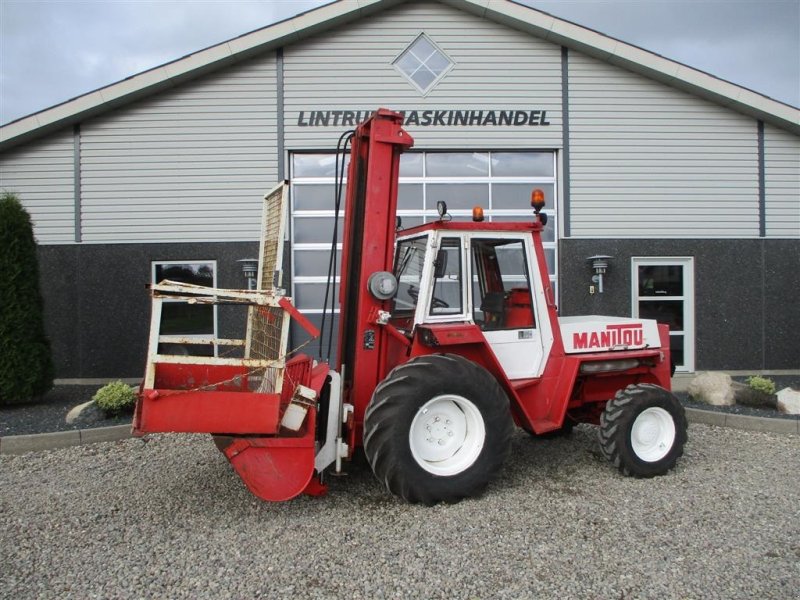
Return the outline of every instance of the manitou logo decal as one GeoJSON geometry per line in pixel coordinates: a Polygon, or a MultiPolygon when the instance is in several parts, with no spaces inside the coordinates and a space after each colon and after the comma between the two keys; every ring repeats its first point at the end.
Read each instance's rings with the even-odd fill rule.
{"type": "Polygon", "coordinates": [[[643,345],[644,333],[642,323],[632,324],[606,325],[606,331],[580,332],[573,333],[573,345],[575,349],[583,349],[606,348],[618,346],[625,346],[627,347],[643,345]]]}

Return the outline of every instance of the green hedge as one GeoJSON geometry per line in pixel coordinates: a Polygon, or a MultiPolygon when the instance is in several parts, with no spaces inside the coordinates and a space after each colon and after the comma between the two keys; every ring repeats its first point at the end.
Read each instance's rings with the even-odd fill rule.
{"type": "Polygon", "coordinates": [[[54,372],[49,341],[44,334],[43,303],[39,288],[39,275],[36,248],[30,216],[13,193],[4,192],[0,198],[0,404],[12,404],[25,402],[42,395],[52,388],[54,372]]]}

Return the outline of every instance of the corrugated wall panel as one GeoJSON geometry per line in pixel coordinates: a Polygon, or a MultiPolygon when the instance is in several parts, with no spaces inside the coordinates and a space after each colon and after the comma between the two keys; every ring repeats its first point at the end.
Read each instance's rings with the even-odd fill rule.
{"type": "Polygon", "coordinates": [[[149,242],[257,240],[259,233],[262,195],[277,181],[277,121],[276,60],[272,54],[182,86],[84,124],[81,138],[82,176],[82,216],[83,238],[86,242],[149,242]]]}
{"type": "Polygon", "coordinates": [[[381,106],[397,110],[545,110],[549,126],[407,126],[419,149],[522,148],[551,149],[561,147],[561,86],[560,47],[436,2],[411,2],[285,49],[286,148],[290,150],[313,149],[333,149],[339,134],[349,127],[305,127],[298,124],[300,111],[323,110],[372,110],[381,106]],[[427,96],[423,96],[391,64],[422,31],[428,35],[456,64],[427,96]]]}
{"type": "Polygon", "coordinates": [[[796,238],[800,237],[800,138],[782,130],[766,125],[764,143],[765,149],[766,237],[783,237],[796,238]]]}
{"type": "Polygon", "coordinates": [[[667,86],[571,51],[569,61],[571,203],[570,207],[571,235],[575,237],[757,237],[759,232],[758,218],[758,148],[757,125],[754,120],[667,86]]]}
{"type": "Polygon", "coordinates": [[[72,130],[68,130],[3,154],[0,160],[0,190],[16,193],[32,218],[36,240],[40,244],[70,243],[75,241],[74,196],[74,146],[72,130]]]}

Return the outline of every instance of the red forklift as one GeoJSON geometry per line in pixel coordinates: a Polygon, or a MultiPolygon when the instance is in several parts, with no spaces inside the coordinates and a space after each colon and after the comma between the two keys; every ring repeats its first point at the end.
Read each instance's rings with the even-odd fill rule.
{"type": "Polygon", "coordinates": [[[287,500],[302,493],[325,494],[327,472],[339,472],[360,445],[377,478],[394,494],[414,503],[455,502],[481,493],[506,461],[516,426],[536,436],[570,431],[577,422],[598,425],[600,447],[605,456],[625,475],[640,477],[663,475],[675,466],[688,436],[684,409],[670,390],[669,326],[652,320],[601,316],[559,317],[542,247],[541,233],[547,224],[544,193],[532,189],[530,220],[521,223],[485,222],[482,207],[476,205],[471,223],[454,221],[440,202],[437,221],[402,230],[396,215],[400,153],[414,145],[400,114],[381,108],[351,134],[340,286],[340,329],[336,368],[287,347],[288,320],[297,319],[313,339],[321,333],[298,312],[281,290],[280,247],[287,192],[285,183],[266,196],[258,290],[223,290],[166,282],[152,286],[153,306],[148,362],[134,421],[135,433],[208,432],[251,491],[264,500],[287,500]],[[160,305],[175,300],[197,304],[229,304],[247,307],[247,334],[242,340],[176,338],[160,334],[160,305]],[[187,343],[207,344],[215,349],[215,357],[172,355],[165,349],[187,343]],[[230,350],[220,358],[218,348],[230,350]]]}

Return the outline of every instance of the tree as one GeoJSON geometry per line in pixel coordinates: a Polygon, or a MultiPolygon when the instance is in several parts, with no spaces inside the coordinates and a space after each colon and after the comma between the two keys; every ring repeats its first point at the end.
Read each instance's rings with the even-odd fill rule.
{"type": "Polygon", "coordinates": [[[39,276],[35,241],[30,216],[13,193],[4,192],[0,198],[0,404],[22,403],[45,393],[53,386],[53,367],[50,346],[44,330],[43,303],[39,287],[39,276]]]}

